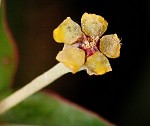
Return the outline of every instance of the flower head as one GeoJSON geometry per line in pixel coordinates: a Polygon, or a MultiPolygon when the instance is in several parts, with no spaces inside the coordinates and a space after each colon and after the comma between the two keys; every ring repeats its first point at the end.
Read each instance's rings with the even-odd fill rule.
{"type": "Polygon", "coordinates": [[[121,48],[120,40],[117,35],[118,34],[114,34],[106,35],[102,36],[106,30],[108,25],[107,21],[101,16],[100,15],[84,13],[82,16],[81,21],[81,27],[69,17],[66,18],[53,32],[53,36],[55,41],[59,43],[64,43],[64,47],[62,51],[60,51],[56,57],[57,60],[63,63],[63,64],[71,69],[72,73],[74,73],[78,72],[82,68],[86,69],[89,75],[101,75],[112,70],[111,66],[107,58],[107,57],[112,58],[116,58],[120,56],[120,46],[121,48]]]}

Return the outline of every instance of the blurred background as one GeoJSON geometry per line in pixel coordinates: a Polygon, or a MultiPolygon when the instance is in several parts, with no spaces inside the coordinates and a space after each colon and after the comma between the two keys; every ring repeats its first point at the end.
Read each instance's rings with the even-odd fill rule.
{"type": "Polygon", "coordinates": [[[49,69],[58,63],[55,59],[57,54],[62,48],[64,44],[58,44],[53,40],[52,33],[55,28],[67,17],[70,16],[73,20],[79,24],[81,17],[84,12],[93,13],[103,16],[109,22],[108,28],[105,34],[112,34],[117,33],[121,40],[122,45],[121,50],[121,56],[116,59],[109,59],[112,66],[113,71],[101,76],[89,76],[85,71],[79,72],[74,75],[70,73],[62,77],[46,88],[46,89],[54,91],[67,99],[76,103],[100,115],[114,123],[120,126],[146,126],[150,125],[150,64],[150,45],[148,37],[149,23],[150,2],[147,0],[138,1],[134,0],[125,0],[121,1],[113,0],[91,0],[87,1],[75,0],[53,0],[6,0],[7,12],[7,19],[18,48],[19,58],[19,62],[17,71],[14,82],[12,86],[15,89],[19,88],[29,82],[36,77],[49,69]]]}

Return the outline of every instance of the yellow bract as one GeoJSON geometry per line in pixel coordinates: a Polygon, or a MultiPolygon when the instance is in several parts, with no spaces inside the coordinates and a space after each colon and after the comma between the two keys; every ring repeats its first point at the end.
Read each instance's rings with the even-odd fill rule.
{"type": "Polygon", "coordinates": [[[53,36],[55,41],[59,43],[73,44],[77,39],[81,37],[82,33],[80,26],[69,17],[67,17],[53,32],[53,36]]]}
{"type": "Polygon", "coordinates": [[[85,52],[81,49],[71,46],[68,47],[63,50],[59,52],[56,58],[57,60],[63,63],[64,63],[65,66],[69,67],[72,71],[72,73],[75,73],[80,70],[80,69],[83,65],[85,61],[85,52]]]}
{"type": "Polygon", "coordinates": [[[118,34],[110,34],[112,35],[107,35],[103,36],[100,40],[100,47],[99,47],[101,52],[107,56],[107,57],[112,58],[116,58],[120,56],[120,49],[121,47],[120,40],[117,35],[118,34]]]}
{"type": "Polygon", "coordinates": [[[94,14],[92,14],[84,13],[82,16],[81,21],[82,31],[88,36],[102,36],[106,30],[108,25],[107,21],[102,17],[98,15],[94,14]]]}
{"type": "Polygon", "coordinates": [[[89,71],[88,70],[89,74],[93,74],[93,73],[97,75],[101,75],[106,73],[107,72],[112,71],[112,69],[107,58],[101,53],[97,51],[98,52],[96,52],[92,55],[88,57],[85,64],[89,71]]]}

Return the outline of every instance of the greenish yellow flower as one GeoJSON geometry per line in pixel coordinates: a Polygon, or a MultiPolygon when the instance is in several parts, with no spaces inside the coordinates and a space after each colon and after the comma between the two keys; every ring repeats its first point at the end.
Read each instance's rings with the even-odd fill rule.
{"type": "Polygon", "coordinates": [[[120,40],[117,35],[118,34],[114,34],[106,35],[102,36],[106,30],[108,25],[107,21],[101,16],[100,15],[84,13],[82,16],[81,21],[81,27],[69,17],[66,18],[53,32],[53,36],[55,41],[59,43],[64,43],[64,47],[62,51],[60,51],[56,57],[57,60],[65,65],[71,69],[72,73],[76,73],[77,72],[81,69],[86,69],[89,75],[101,75],[106,73],[107,72],[112,71],[112,69],[107,57],[112,58],[116,58],[120,56],[120,49],[121,47],[120,40]]]}

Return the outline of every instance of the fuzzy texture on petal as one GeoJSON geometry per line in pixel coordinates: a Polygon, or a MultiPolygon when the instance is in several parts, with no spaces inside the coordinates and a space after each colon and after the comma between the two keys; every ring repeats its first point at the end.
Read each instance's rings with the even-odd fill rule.
{"type": "Polygon", "coordinates": [[[85,61],[85,52],[81,49],[71,46],[70,46],[66,48],[63,49],[65,50],[60,51],[56,57],[57,60],[63,63],[64,63],[64,65],[70,68],[72,72],[73,73],[74,73],[78,72],[83,65],[85,61]]]}
{"type": "Polygon", "coordinates": [[[91,14],[85,13],[82,15],[81,22],[82,31],[88,36],[100,36],[98,37],[102,36],[107,29],[108,24],[106,20],[101,16],[95,14],[91,14]]]}
{"type": "Polygon", "coordinates": [[[87,68],[87,71],[89,75],[95,74],[96,75],[101,75],[106,73],[107,72],[112,71],[112,69],[108,60],[103,54],[98,51],[96,52],[92,55],[88,57],[85,64],[87,68]]]}
{"type": "Polygon", "coordinates": [[[81,27],[69,17],[67,17],[53,32],[53,37],[56,42],[60,43],[73,44],[75,41],[76,43],[76,40],[82,36],[82,34],[81,27]]]}
{"type": "Polygon", "coordinates": [[[117,35],[118,34],[110,34],[112,35],[107,35],[103,36],[100,40],[100,46],[99,47],[100,51],[108,57],[111,58],[116,58],[120,56],[120,49],[121,47],[120,40],[117,35]]]}

